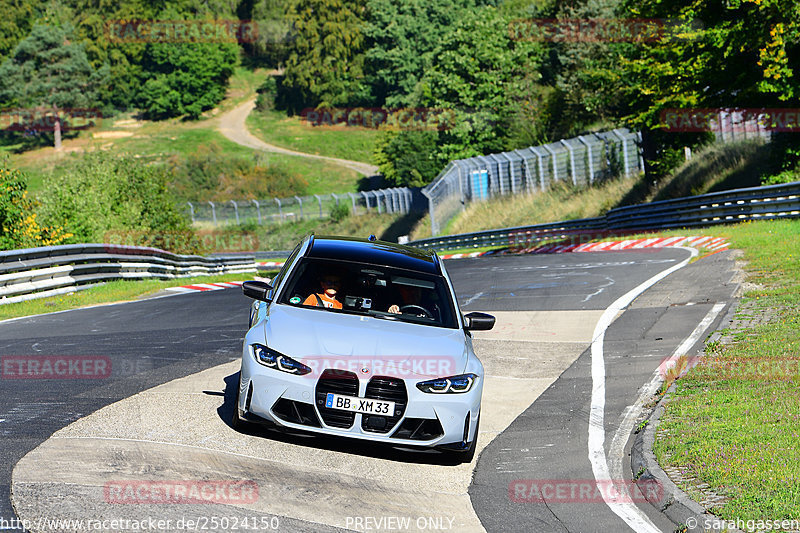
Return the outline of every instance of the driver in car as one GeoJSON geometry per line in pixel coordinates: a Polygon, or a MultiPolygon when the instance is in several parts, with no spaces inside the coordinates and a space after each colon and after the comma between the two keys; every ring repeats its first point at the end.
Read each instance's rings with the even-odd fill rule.
{"type": "Polygon", "coordinates": [[[327,308],[342,309],[342,303],[337,298],[338,291],[341,285],[341,279],[338,275],[330,274],[325,274],[320,281],[321,290],[308,296],[303,303],[303,305],[324,307],[327,308]]]}
{"type": "MultiPolygon", "coordinates": [[[[401,284],[396,285],[402,304],[394,304],[389,307],[387,311],[394,314],[399,314],[404,313],[429,318],[436,318],[437,315],[431,314],[430,305],[423,304],[423,291],[421,287],[415,285],[401,284]]],[[[434,313],[438,314],[438,307],[434,304],[433,309],[434,313]]]]}

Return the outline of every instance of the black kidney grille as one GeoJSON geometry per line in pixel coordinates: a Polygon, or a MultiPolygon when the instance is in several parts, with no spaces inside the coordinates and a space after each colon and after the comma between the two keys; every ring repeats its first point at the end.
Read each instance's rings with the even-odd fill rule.
{"type": "Polygon", "coordinates": [[[353,396],[358,396],[358,390],[359,384],[357,375],[351,372],[339,370],[328,369],[323,372],[317,383],[315,393],[316,404],[323,422],[329,426],[341,428],[349,428],[353,425],[356,413],[348,411],[333,409],[325,407],[325,401],[328,393],[332,393],[353,396]]]}
{"type": "Polygon", "coordinates": [[[407,393],[405,384],[402,379],[380,376],[376,376],[371,379],[367,385],[365,395],[366,398],[383,400],[395,402],[395,411],[391,416],[365,415],[362,418],[362,430],[377,433],[388,433],[397,423],[402,417],[407,405],[407,393]],[[385,423],[376,423],[375,418],[385,419],[385,423]]]}

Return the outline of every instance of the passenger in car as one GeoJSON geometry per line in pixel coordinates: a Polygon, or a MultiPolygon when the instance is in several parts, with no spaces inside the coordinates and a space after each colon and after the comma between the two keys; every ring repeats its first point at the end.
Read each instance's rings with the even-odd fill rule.
{"type": "Polygon", "coordinates": [[[303,305],[315,306],[338,309],[342,309],[342,303],[337,298],[338,292],[341,285],[341,279],[338,275],[332,274],[325,274],[320,281],[321,290],[308,296],[303,303],[303,305]]]}

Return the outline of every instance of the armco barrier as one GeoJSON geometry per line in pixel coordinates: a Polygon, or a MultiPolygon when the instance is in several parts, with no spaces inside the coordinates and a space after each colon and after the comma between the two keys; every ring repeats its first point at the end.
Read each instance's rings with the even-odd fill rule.
{"type": "Polygon", "coordinates": [[[212,257],[175,254],[154,248],[105,244],[77,244],[4,251],[0,252],[0,304],[8,303],[61,294],[90,287],[103,282],[118,279],[145,279],[152,278],[165,279],[212,274],[256,272],[255,255],[216,256],[212,257]]]}
{"type": "Polygon", "coordinates": [[[502,246],[531,248],[546,242],[555,242],[567,240],[585,242],[589,239],[649,230],[679,228],[700,227],[756,220],[764,220],[800,217],[800,181],[787,184],[741,189],[619,208],[611,210],[603,217],[507,228],[423,239],[411,242],[410,246],[434,249],[438,251],[457,249],[502,246]]]}

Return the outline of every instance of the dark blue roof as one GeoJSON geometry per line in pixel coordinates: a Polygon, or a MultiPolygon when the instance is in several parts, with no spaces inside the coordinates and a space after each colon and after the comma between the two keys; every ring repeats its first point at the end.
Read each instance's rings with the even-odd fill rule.
{"type": "Polygon", "coordinates": [[[380,241],[371,242],[365,239],[348,237],[315,236],[310,250],[306,253],[307,257],[347,261],[412,270],[432,274],[440,274],[438,263],[432,251],[424,250],[402,245],[380,241]]]}

